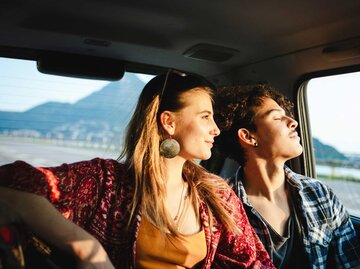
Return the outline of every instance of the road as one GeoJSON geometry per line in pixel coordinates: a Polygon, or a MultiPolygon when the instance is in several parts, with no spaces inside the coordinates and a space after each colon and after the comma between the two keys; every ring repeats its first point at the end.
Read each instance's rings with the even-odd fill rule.
{"type": "Polygon", "coordinates": [[[101,150],[102,149],[73,148],[65,146],[41,143],[34,143],[19,141],[14,141],[14,139],[0,137],[0,165],[12,162],[16,160],[24,160],[35,166],[55,166],[63,163],[67,163],[90,159],[97,157],[106,158],[117,158],[120,153],[109,151],[105,149],[101,150]]]}
{"type": "Polygon", "coordinates": [[[360,217],[360,183],[353,182],[349,182],[338,180],[323,180],[325,184],[326,184],[333,189],[335,194],[338,196],[342,203],[343,203],[350,213],[359,217],[360,217]]]}

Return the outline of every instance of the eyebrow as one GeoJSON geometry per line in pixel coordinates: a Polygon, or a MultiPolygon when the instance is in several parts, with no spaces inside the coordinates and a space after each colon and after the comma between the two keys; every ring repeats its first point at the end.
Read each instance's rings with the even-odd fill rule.
{"type": "Polygon", "coordinates": [[[204,110],[199,112],[196,114],[201,114],[206,113],[213,114],[213,112],[208,110],[204,110]]]}
{"type": "Polygon", "coordinates": [[[261,115],[261,118],[263,118],[269,115],[274,112],[284,112],[284,111],[283,109],[275,108],[273,109],[271,109],[267,111],[261,115]]]}

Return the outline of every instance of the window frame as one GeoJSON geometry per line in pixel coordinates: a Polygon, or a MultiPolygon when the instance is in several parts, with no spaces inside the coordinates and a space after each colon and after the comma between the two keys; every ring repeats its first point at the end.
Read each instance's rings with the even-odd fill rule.
{"type": "MultiPolygon", "coordinates": [[[[295,114],[298,118],[300,135],[303,147],[303,153],[300,157],[301,161],[301,173],[308,177],[317,178],[315,154],[314,155],[313,147],[311,127],[310,119],[309,110],[307,102],[307,96],[306,92],[308,83],[311,79],[319,78],[329,76],[338,75],[355,72],[360,72],[360,65],[354,65],[352,66],[344,67],[325,70],[309,73],[302,76],[296,81],[294,90],[295,94],[295,114]]],[[[349,213],[356,230],[360,241],[360,216],[354,216],[349,213]]]]}

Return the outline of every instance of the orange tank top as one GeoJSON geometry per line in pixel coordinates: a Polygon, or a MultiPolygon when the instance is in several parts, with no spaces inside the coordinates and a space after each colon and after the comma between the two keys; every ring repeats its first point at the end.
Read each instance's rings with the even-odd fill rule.
{"type": "Polygon", "coordinates": [[[172,269],[193,268],[206,257],[207,249],[205,235],[203,228],[200,232],[193,235],[184,235],[177,237],[169,234],[164,237],[160,230],[143,217],[141,221],[138,236],[136,243],[136,256],[135,261],[136,265],[135,268],[140,269],[172,269]]]}

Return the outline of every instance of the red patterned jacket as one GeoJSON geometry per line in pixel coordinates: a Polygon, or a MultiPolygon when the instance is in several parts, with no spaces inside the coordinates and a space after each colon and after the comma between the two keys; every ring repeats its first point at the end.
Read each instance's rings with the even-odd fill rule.
{"type": "MultiPolygon", "coordinates": [[[[136,253],[136,240],[141,218],[140,209],[131,227],[127,228],[130,204],[133,197],[132,180],[126,175],[127,171],[124,165],[114,160],[97,159],[47,168],[35,168],[24,162],[19,161],[0,167],[0,185],[38,194],[47,198],[64,216],[85,229],[99,240],[106,250],[112,262],[117,269],[127,269],[134,268],[134,261],[136,253]]],[[[233,192],[230,190],[223,195],[223,199],[228,200],[235,205],[233,216],[242,232],[242,236],[235,236],[214,219],[214,226],[209,228],[209,213],[201,200],[200,213],[202,222],[206,237],[207,249],[207,254],[202,267],[203,269],[212,268],[220,269],[231,268],[275,268],[268,255],[253,229],[250,225],[241,202],[233,192]]]]}

